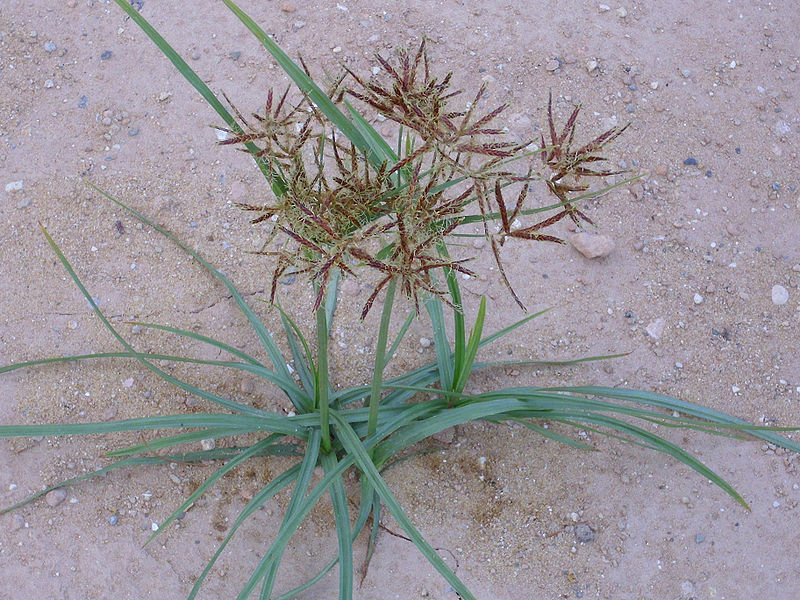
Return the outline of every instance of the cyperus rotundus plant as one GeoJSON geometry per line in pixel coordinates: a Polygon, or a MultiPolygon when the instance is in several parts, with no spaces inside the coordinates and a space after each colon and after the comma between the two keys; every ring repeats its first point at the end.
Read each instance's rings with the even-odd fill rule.
{"type": "Polygon", "coordinates": [[[548,100],[548,135],[534,143],[509,141],[499,121],[505,105],[482,111],[483,85],[465,106],[455,106],[460,91],[451,89],[452,74],[438,76],[428,59],[425,40],[416,49],[399,51],[393,60],[377,56],[382,75],[371,79],[346,69],[321,89],[304,63],[292,61],[259,26],[230,0],[223,2],[258,39],[295,83],[284,92],[267,91],[264,110],[247,117],[234,108],[232,115],[209,88],[129,3],[116,0],[223,119],[224,145],[235,145],[252,156],[268,184],[262,199],[244,199],[239,206],[252,214],[252,224],[267,228],[265,244],[253,254],[264,255],[270,281],[268,300],[278,308],[290,354],[285,357],[271,334],[227,277],[181,241],[132,207],[94,189],[186,250],[224,286],[259,340],[265,356],[254,356],[212,337],[167,325],[137,324],[211,346],[227,358],[215,360],[138,352],[100,310],[69,261],[44,228],[45,238],[98,317],[121,344],[121,351],[29,361],[1,367],[0,372],[75,360],[134,359],[169,383],[206,401],[207,407],[199,412],[98,423],[0,425],[0,437],[78,435],[126,431],[157,432],[143,442],[107,453],[111,463],[101,470],[52,485],[2,512],[10,511],[54,489],[123,467],[218,460],[221,467],[194,490],[149,539],[153,540],[225,474],[252,460],[275,455],[297,456],[297,460],[258,491],[239,514],[189,594],[194,599],[219,556],[245,520],[282,489],[292,492],[278,531],[242,585],[238,598],[291,598],[313,585],[339,563],[339,599],[352,599],[356,572],[364,576],[385,510],[463,599],[475,597],[410,521],[381,474],[415,444],[450,427],[476,420],[519,423],[542,435],[582,449],[588,445],[539,424],[550,422],[603,433],[670,455],[720,486],[739,503],[747,505],[730,485],[684,449],[651,432],[652,423],[732,436],[746,433],[798,452],[798,445],[770,430],[694,404],[644,391],[595,386],[545,388],[521,387],[469,393],[467,383],[474,371],[511,364],[476,362],[478,350],[537,317],[536,313],[487,336],[482,329],[488,304],[483,297],[469,328],[457,275],[473,275],[471,247],[455,244],[461,236],[484,236],[511,296],[522,306],[503,268],[502,247],[508,239],[562,243],[551,227],[566,217],[578,225],[591,222],[577,204],[622,184],[591,190],[592,179],[620,174],[602,167],[604,147],[624,132],[626,126],[612,128],[581,145],[576,144],[578,107],[558,132],[548,100]],[[341,277],[364,277],[374,286],[360,311],[363,319],[378,301],[381,305],[371,380],[348,388],[331,380],[329,339],[341,277]],[[314,577],[283,593],[274,590],[279,564],[296,530],[326,493],[331,500],[339,547],[314,577]],[[290,414],[272,412],[227,398],[176,377],[160,366],[165,360],[230,369],[263,378],[292,403],[290,414]],[[436,360],[391,378],[384,375],[412,321],[424,310],[430,320],[436,360]],[[277,283],[289,273],[301,276],[313,287],[313,340],[278,304],[277,283]],[[376,113],[398,126],[397,137],[386,141],[369,123],[376,113]],[[390,342],[390,322],[406,299],[414,307],[390,342]],[[368,550],[355,567],[354,542],[367,529],[368,550]],[[197,451],[186,446],[212,438],[218,447],[197,451]],[[550,195],[551,203],[537,204],[534,188],[550,195]],[[358,486],[346,483],[345,473],[352,468],[358,475],[358,486]],[[322,479],[311,478],[316,467],[322,468],[322,479]],[[453,323],[449,340],[447,318],[453,323]]]}

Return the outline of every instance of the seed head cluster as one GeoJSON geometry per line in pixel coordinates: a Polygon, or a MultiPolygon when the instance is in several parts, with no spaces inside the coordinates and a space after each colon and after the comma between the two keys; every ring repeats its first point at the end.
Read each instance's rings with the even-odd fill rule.
{"type": "Polygon", "coordinates": [[[572,149],[579,107],[575,108],[560,134],[555,131],[551,96],[548,106],[549,142],[542,136],[540,148],[531,149],[532,142],[509,142],[504,129],[494,123],[507,107],[505,103],[481,115],[478,111],[486,89],[484,84],[463,110],[454,110],[452,100],[462,92],[451,88],[452,72],[440,79],[432,75],[424,40],[413,55],[401,49],[393,62],[376,55],[382,72],[368,80],[346,69],[327,87],[326,96],[345,114],[351,114],[353,99],[400,127],[395,149],[380,139],[381,155],[344,137],[320,108],[304,95],[292,102],[289,88],[279,97],[269,90],[264,111],[247,119],[234,108],[241,130],[220,129],[229,134],[221,144],[235,145],[252,154],[270,175],[273,193],[265,203],[242,203],[238,206],[257,215],[250,222],[268,224],[270,233],[261,253],[275,258],[269,299],[274,300],[279,279],[287,273],[308,274],[316,288],[315,309],[320,307],[333,272],[338,271],[355,277],[357,268],[366,268],[379,274],[362,310],[363,319],[381,291],[393,278],[419,311],[419,300],[429,293],[450,302],[437,280],[436,272],[474,274],[465,264],[473,257],[451,258],[445,245],[447,237],[475,222],[481,223],[506,286],[518,304],[523,306],[505,274],[500,249],[507,238],[563,243],[560,238],[544,231],[565,217],[592,222],[576,205],[571,194],[584,192],[590,187],[585,178],[613,175],[619,172],[590,167],[605,159],[598,153],[628,126],[612,128],[577,149],[572,149]],[[542,215],[542,209],[530,206],[530,186],[539,180],[556,200],[554,214],[522,226],[519,219],[542,215]],[[512,207],[503,199],[509,188],[518,190],[512,207]]]}

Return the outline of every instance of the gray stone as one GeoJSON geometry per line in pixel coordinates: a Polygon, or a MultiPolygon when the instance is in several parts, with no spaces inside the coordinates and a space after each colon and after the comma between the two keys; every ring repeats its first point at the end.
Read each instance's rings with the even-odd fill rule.
{"type": "Polygon", "coordinates": [[[55,507],[62,503],[66,499],[67,495],[67,491],[63,488],[59,488],[49,491],[45,496],[45,500],[47,504],[51,507],[55,507]]]}
{"type": "Polygon", "coordinates": [[[592,542],[595,538],[595,533],[591,527],[586,523],[578,523],[575,529],[576,537],[579,542],[585,543],[592,542]]]}

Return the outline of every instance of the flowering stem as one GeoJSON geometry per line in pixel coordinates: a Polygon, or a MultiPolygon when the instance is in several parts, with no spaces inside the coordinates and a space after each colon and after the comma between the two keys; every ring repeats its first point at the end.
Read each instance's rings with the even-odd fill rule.
{"type": "Polygon", "coordinates": [[[376,432],[380,403],[381,389],[385,364],[386,349],[388,337],[388,329],[391,317],[396,285],[396,279],[392,278],[387,285],[387,289],[382,312],[375,356],[375,363],[373,371],[369,404],[368,427],[367,438],[376,432]]]}
{"type": "Polygon", "coordinates": [[[315,404],[320,414],[320,425],[322,437],[321,446],[325,454],[331,450],[331,443],[329,421],[329,400],[328,396],[329,388],[328,353],[328,330],[326,310],[323,304],[316,311],[317,349],[317,368],[315,374],[315,404]]]}

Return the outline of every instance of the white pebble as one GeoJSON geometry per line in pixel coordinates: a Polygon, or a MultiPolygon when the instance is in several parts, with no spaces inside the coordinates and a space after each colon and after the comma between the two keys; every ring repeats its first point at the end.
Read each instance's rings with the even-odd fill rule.
{"type": "Polygon", "coordinates": [[[732,384],[731,389],[733,393],[738,393],[740,390],[739,386],[733,385],[732,384]]]}
{"type": "Polygon", "coordinates": [[[14,181],[7,184],[6,183],[5,190],[6,192],[17,191],[22,189],[23,185],[23,180],[18,180],[20,181],[14,181]]]}
{"type": "Polygon", "coordinates": [[[782,305],[787,303],[789,298],[789,293],[787,289],[781,285],[773,285],[771,293],[773,303],[777,305],[782,305]]]}
{"type": "Polygon", "coordinates": [[[703,301],[703,296],[698,293],[695,293],[694,296],[693,300],[695,304],[701,304],[703,301]]]}
{"type": "Polygon", "coordinates": [[[201,446],[203,450],[207,451],[215,449],[216,445],[215,439],[211,438],[209,439],[205,439],[201,440],[201,446]]]}
{"type": "Polygon", "coordinates": [[[422,336],[419,340],[419,345],[423,348],[428,348],[431,346],[432,342],[429,338],[423,337],[422,336]]]}
{"type": "Polygon", "coordinates": [[[661,316],[646,326],[646,331],[649,336],[654,339],[658,339],[662,336],[666,324],[666,320],[662,317],[661,316]]]}

